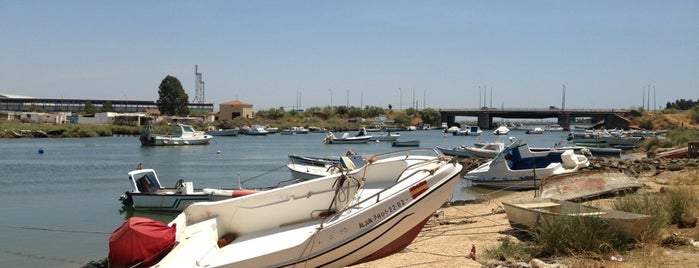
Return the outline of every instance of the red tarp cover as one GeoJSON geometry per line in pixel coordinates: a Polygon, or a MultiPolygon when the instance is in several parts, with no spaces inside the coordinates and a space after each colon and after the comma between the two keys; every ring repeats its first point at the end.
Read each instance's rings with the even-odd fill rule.
{"type": "Polygon", "coordinates": [[[132,217],[127,220],[117,229],[111,235],[109,241],[109,252],[108,259],[111,267],[129,267],[137,264],[142,261],[146,264],[155,261],[155,258],[162,255],[170,250],[174,244],[175,239],[176,227],[170,227],[161,222],[146,218],[136,217],[132,217]]]}

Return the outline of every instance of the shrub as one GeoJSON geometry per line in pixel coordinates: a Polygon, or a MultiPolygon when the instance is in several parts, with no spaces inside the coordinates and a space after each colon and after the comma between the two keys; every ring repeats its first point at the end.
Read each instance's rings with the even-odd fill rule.
{"type": "Polygon", "coordinates": [[[648,241],[659,237],[661,230],[669,221],[669,213],[667,210],[666,202],[664,201],[662,196],[651,194],[638,194],[621,197],[615,200],[613,206],[617,210],[640,214],[649,215],[652,217],[649,223],[639,237],[640,241],[648,241]]]}
{"type": "Polygon", "coordinates": [[[608,222],[602,218],[593,216],[586,217],[559,217],[555,220],[551,222],[546,222],[533,232],[534,241],[540,245],[538,255],[543,257],[551,256],[581,254],[591,256],[605,254],[615,249],[619,249],[625,244],[619,233],[609,226],[608,222]]]}

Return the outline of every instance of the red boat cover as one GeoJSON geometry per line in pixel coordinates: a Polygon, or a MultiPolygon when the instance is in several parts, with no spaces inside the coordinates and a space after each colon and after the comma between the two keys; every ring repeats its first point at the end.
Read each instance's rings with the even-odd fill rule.
{"type": "Polygon", "coordinates": [[[138,264],[142,262],[140,266],[153,263],[174,247],[176,228],[175,226],[170,227],[161,222],[146,218],[136,217],[131,217],[112,233],[109,240],[109,252],[108,259],[111,267],[130,267],[138,264]]]}

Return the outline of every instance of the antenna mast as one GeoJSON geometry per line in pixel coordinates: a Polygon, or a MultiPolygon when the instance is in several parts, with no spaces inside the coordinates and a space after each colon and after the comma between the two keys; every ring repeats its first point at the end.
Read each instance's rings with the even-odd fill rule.
{"type": "Polygon", "coordinates": [[[193,102],[193,103],[200,104],[204,103],[204,97],[205,83],[202,79],[202,73],[198,72],[198,65],[195,65],[195,96],[193,102]]]}

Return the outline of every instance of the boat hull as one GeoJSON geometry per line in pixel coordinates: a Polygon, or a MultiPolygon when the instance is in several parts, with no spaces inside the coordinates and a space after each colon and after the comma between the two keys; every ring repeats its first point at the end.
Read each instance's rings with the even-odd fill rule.
{"type": "Polygon", "coordinates": [[[542,225],[555,223],[559,219],[563,217],[598,217],[609,222],[611,227],[617,231],[624,237],[628,239],[633,239],[638,237],[649,223],[651,216],[608,209],[604,209],[572,202],[548,198],[528,198],[501,202],[504,208],[511,226],[518,228],[528,229],[532,229],[542,225]]]}
{"type": "Polygon", "coordinates": [[[351,187],[343,190],[357,199],[337,199],[335,204],[340,210],[329,216],[321,216],[336,197],[333,185],[339,183],[344,185],[337,175],[304,182],[250,196],[213,203],[198,203],[189,207],[170,224],[178,227],[177,236],[178,245],[155,267],[190,267],[195,266],[224,267],[343,267],[369,261],[387,256],[403,249],[411,242],[434,212],[446,202],[456,185],[462,166],[442,156],[426,162],[422,161],[413,162],[415,156],[411,154],[410,159],[385,161],[377,160],[347,175],[351,177],[365,176],[365,183],[361,188],[351,187]],[[215,244],[216,238],[231,231],[238,235],[231,243],[220,247],[215,244]]]}

